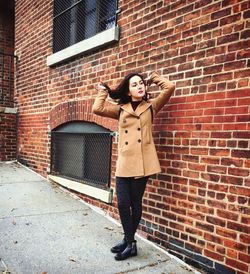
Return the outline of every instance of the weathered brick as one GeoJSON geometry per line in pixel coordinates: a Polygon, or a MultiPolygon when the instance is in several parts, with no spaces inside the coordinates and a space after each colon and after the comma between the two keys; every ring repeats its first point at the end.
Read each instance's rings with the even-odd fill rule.
{"type": "Polygon", "coordinates": [[[224,165],[229,166],[242,167],[243,165],[243,160],[239,159],[229,158],[222,158],[221,160],[221,164],[224,165]]]}
{"type": "Polygon", "coordinates": [[[234,222],[228,221],[227,224],[227,228],[238,231],[239,232],[240,232],[244,233],[249,234],[250,230],[248,226],[244,225],[234,222]]]}
{"type": "Polygon", "coordinates": [[[244,158],[250,158],[250,151],[248,150],[232,150],[231,155],[233,156],[231,157],[244,158]]]}
{"type": "Polygon", "coordinates": [[[241,262],[237,260],[233,260],[228,258],[227,260],[226,258],[226,263],[227,265],[240,270],[243,271],[247,272],[248,270],[248,265],[245,263],[241,263],[241,262]]]}

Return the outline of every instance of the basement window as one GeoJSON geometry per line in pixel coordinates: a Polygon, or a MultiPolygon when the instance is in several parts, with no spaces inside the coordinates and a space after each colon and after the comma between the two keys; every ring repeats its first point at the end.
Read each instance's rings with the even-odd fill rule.
{"type": "Polygon", "coordinates": [[[83,122],[73,122],[62,125],[51,132],[51,175],[53,175],[68,179],[82,184],[86,184],[96,188],[109,189],[110,185],[111,160],[112,146],[112,132],[104,128],[93,123],[83,122]]]}
{"type": "Polygon", "coordinates": [[[66,60],[76,55],[81,54],[108,44],[117,40],[118,42],[119,30],[117,26],[118,0],[54,0],[53,35],[53,54],[47,58],[47,64],[50,66],[66,60]]]}

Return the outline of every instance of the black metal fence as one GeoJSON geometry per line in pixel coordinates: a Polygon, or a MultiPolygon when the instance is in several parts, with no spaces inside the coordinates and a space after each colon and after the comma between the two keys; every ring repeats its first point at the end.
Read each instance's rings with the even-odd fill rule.
{"type": "Polygon", "coordinates": [[[53,34],[53,51],[54,53],[81,41],[93,36],[98,33],[110,28],[116,25],[117,4],[118,0],[54,0],[53,34]]]}
{"type": "Polygon", "coordinates": [[[8,54],[1,52],[0,53],[0,105],[5,106],[12,106],[14,98],[14,72],[15,62],[17,58],[16,56],[12,54],[8,54]]]}
{"type": "Polygon", "coordinates": [[[51,139],[52,148],[51,151],[51,174],[56,175],[95,186],[101,188],[109,188],[110,176],[112,141],[112,135],[109,133],[72,133],[58,132],[54,132],[52,132],[51,139]]]}

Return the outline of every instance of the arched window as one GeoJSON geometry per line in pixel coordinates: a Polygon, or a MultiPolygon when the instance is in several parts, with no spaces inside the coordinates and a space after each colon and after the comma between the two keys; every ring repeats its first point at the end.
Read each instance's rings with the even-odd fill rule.
{"type": "Polygon", "coordinates": [[[51,134],[51,174],[95,186],[104,189],[110,187],[110,174],[112,145],[112,132],[104,128],[93,123],[83,122],[76,121],[78,122],[71,122],[60,126],[53,130],[51,134]]]}

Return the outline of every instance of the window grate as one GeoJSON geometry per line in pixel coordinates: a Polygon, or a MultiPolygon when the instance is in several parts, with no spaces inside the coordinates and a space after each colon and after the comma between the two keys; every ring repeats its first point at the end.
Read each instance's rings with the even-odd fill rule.
{"type": "Polygon", "coordinates": [[[16,56],[12,54],[8,54],[1,52],[0,53],[0,105],[8,106],[12,106],[13,105],[14,97],[13,99],[14,93],[14,71],[15,61],[18,60],[16,56]]]}
{"type": "Polygon", "coordinates": [[[76,133],[58,132],[54,131],[51,136],[52,137],[51,164],[51,172],[52,174],[95,186],[101,188],[109,188],[110,184],[111,151],[112,149],[112,137],[111,133],[76,133]]]}
{"type": "Polygon", "coordinates": [[[116,25],[117,4],[117,0],[54,0],[53,34],[53,53],[57,52],[74,44],[91,37],[107,29],[111,28],[116,25]]]}

